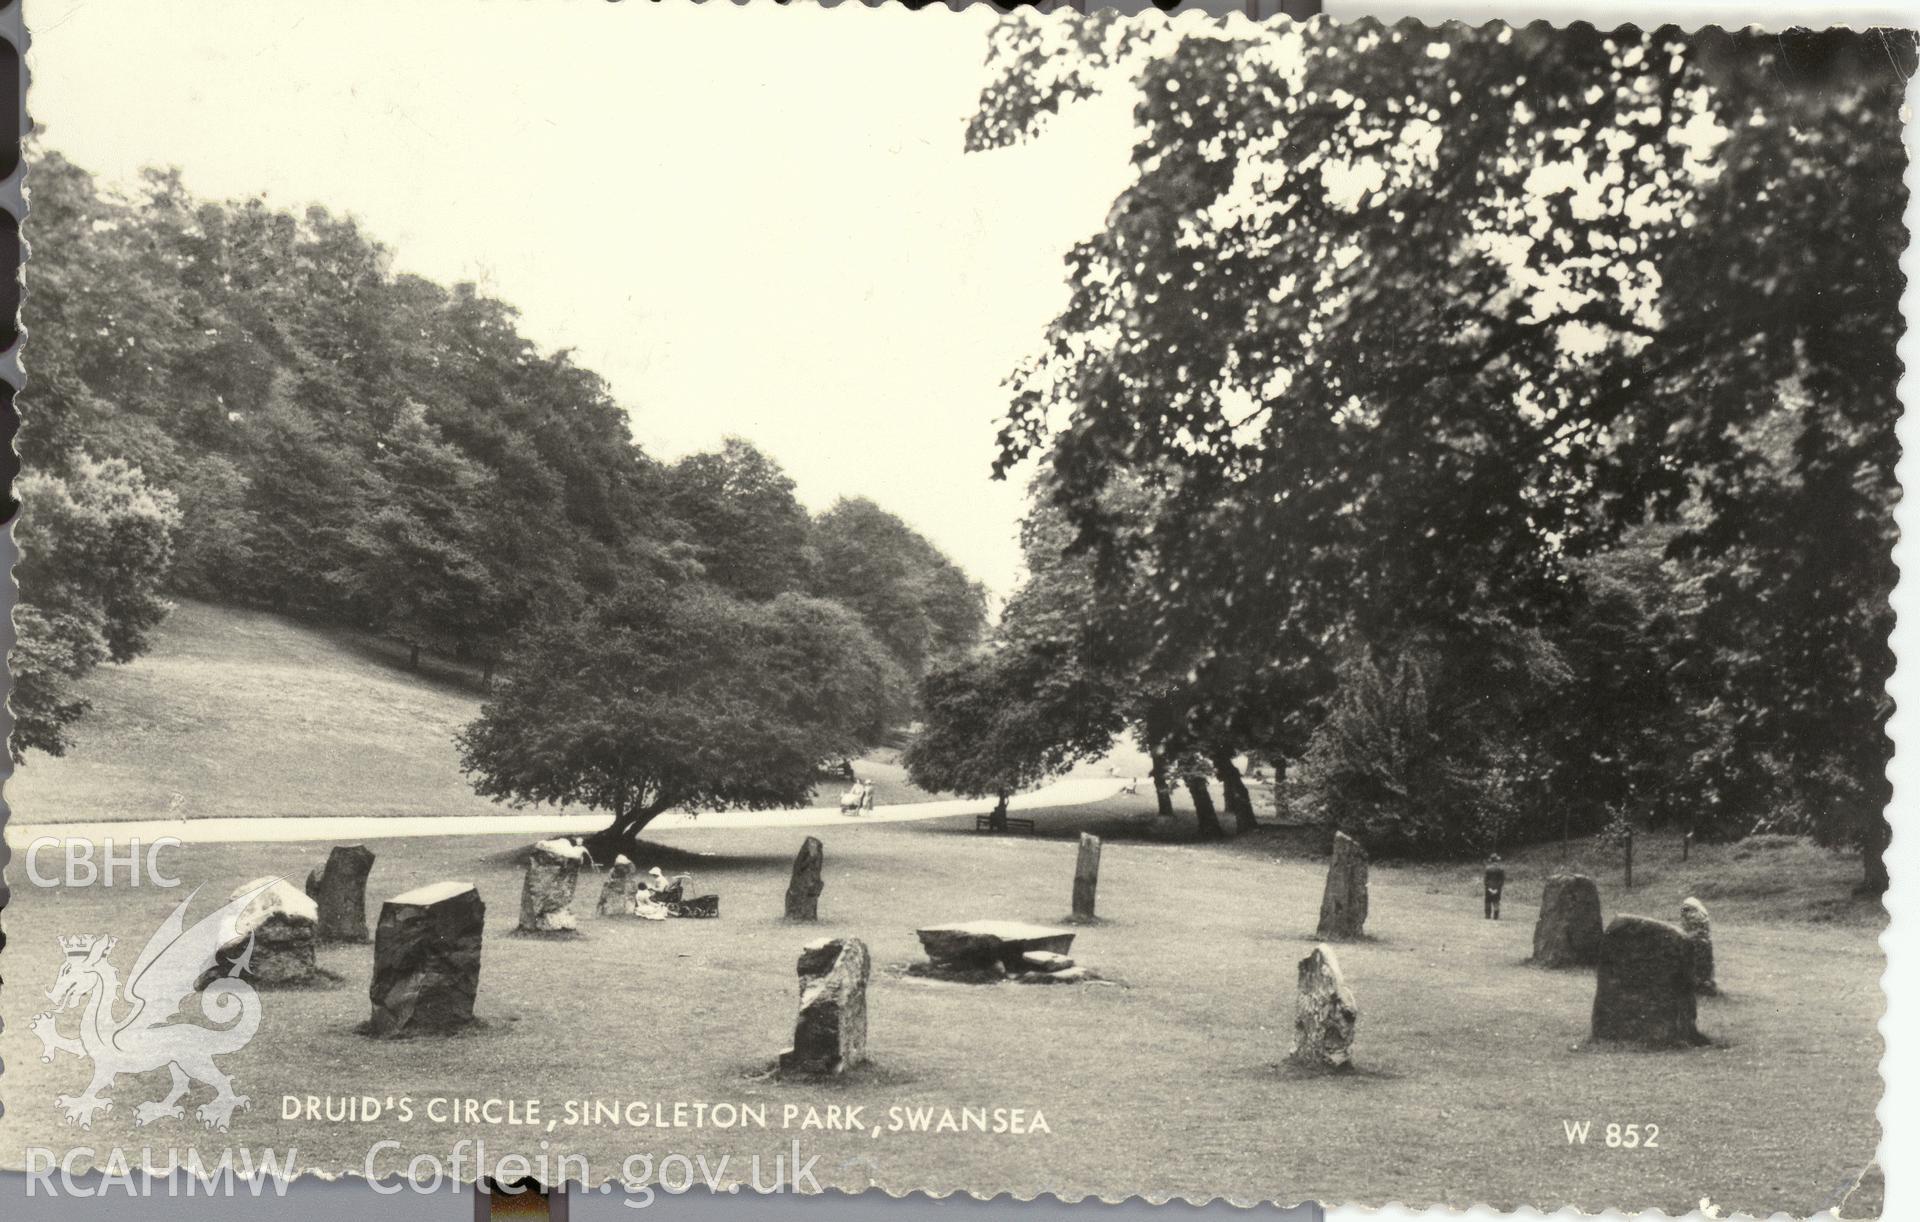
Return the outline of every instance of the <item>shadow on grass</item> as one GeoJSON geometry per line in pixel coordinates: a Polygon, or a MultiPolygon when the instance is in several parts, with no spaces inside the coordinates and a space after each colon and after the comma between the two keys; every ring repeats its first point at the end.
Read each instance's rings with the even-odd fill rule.
{"type": "MultiPolygon", "coordinates": [[[[709,852],[642,839],[619,852],[643,871],[655,866],[670,874],[676,867],[760,867],[785,873],[791,869],[792,855],[788,853],[744,852],[709,852]]],[[[535,842],[531,841],[480,855],[476,860],[484,864],[524,865],[530,857],[535,842]]],[[[596,853],[592,858],[592,869],[602,871],[611,867],[612,857],[602,862],[596,853]]],[[[795,851],[800,846],[796,838],[795,851]]]]}
{"type": "Polygon", "coordinates": [[[433,1042],[459,1040],[476,1040],[509,1033],[509,1029],[518,1021],[517,1015],[501,1019],[489,1019],[476,1016],[464,1024],[453,1028],[413,1030],[382,1036],[373,1034],[371,1020],[366,1020],[347,1028],[351,1033],[379,1043],[433,1042]]]}
{"type": "Polygon", "coordinates": [[[1307,1081],[1352,1082],[1359,1085],[1402,1080],[1405,1075],[1394,1071],[1363,1064],[1350,1063],[1344,1067],[1334,1068],[1300,1064],[1289,1059],[1267,1064],[1266,1070],[1285,1081],[1307,1081]]]}
{"type": "Polygon", "coordinates": [[[893,1087],[911,1084],[917,1080],[915,1076],[890,1066],[869,1061],[839,1074],[831,1074],[783,1069],[776,1060],[770,1063],[763,1061],[742,1069],[740,1076],[750,1081],[774,1084],[827,1088],[833,1090],[848,1090],[872,1087],[893,1087]]]}

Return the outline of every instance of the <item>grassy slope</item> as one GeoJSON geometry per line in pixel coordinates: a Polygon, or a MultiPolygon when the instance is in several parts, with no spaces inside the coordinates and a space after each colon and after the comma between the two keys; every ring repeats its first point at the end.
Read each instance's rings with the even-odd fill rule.
{"type": "MultiPolygon", "coordinates": [[[[151,653],[127,665],[101,667],[82,688],[94,707],[77,729],[76,745],[66,757],[33,756],[6,785],[13,820],[21,822],[282,815],[484,814],[499,808],[473,794],[458,768],[453,734],[476,714],[482,696],[476,676],[440,664],[410,673],[397,647],[252,611],[183,601],[164,624],[151,653]]],[[[908,786],[892,752],[856,763],[877,785],[882,804],[925,800],[934,796],[908,786]]],[[[814,804],[836,804],[843,785],[818,789],[814,804]]]]}
{"type": "MultiPolygon", "coordinates": [[[[254,1102],[228,1140],[300,1151],[303,1163],[358,1167],[379,1137],[443,1156],[456,1139],[484,1136],[490,1151],[584,1151],[603,1175],[629,1152],[770,1155],[797,1136],[827,1183],[954,1190],[1344,1199],[1348,1201],[1688,1209],[1704,1197],[1757,1212],[1818,1210],[1873,1157],[1883,958],[1868,928],[1760,920],[1715,907],[1721,998],[1702,1000],[1700,1024],[1718,1046],[1663,1055],[1583,1048],[1593,975],[1527,967],[1532,912],[1515,901],[1505,922],[1483,922],[1471,873],[1385,868],[1373,872],[1371,940],[1338,950],[1361,1009],[1357,1074],[1303,1079],[1280,1067],[1291,1037],[1294,962],[1309,948],[1324,873],[1318,862],[1273,859],[1255,836],[1218,849],[1111,842],[1100,882],[1101,923],[1080,931],[1075,956],[1128,987],[942,986],[901,978],[897,967],[918,957],[915,926],[983,916],[1052,921],[1066,914],[1075,853],[1069,839],[974,836],[960,819],[922,824],[822,829],[827,867],[821,926],[790,928],[778,916],[799,831],[699,829],[677,834],[643,865],[688,869],[724,896],[721,920],[654,923],[584,918],[581,940],[550,943],[511,936],[520,880],[512,843],[493,837],[380,843],[370,897],[449,877],[475,880],[490,907],[480,1009],[489,1027],[454,1040],[372,1044],[352,1031],[367,1013],[368,948],[327,948],[322,961],[345,979],[333,991],[269,994],[259,1037],[223,1062],[254,1102]],[[279,1120],[282,1095],[357,1092],[543,1099],[550,1116],[569,1098],[766,1102],[779,1105],[863,1104],[869,1121],[895,1106],[1039,1106],[1054,1133],[1038,1137],[561,1128],[555,1132],[415,1123],[358,1127],[279,1120]],[[796,951],[819,934],[856,934],[874,950],[870,1069],[837,1085],[782,1083],[764,1073],[793,1030],[796,951]],[[1567,1144],[1563,1120],[1659,1124],[1660,1148],[1633,1152],[1567,1144]]],[[[45,1066],[26,1023],[59,962],[57,934],[115,932],[122,969],[181,892],[19,889],[7,914],[9,989],[0,994],[8,1098],[0,1150],[30,1136],[64,1141],[50,1100],[83,1085],[84,1066],[67,1057],[45,1066]]],[[[265,872],[303,876],[326,846],[190,846],[171,860],[214,895],[265,872]]],[[[133,1128],[131,1105],[165,1089],[161,1073],[123,1079],[88,1145],[211,1144],[190,1121],[133,1128]]],[[[1672,912],[1686,890],[1651,881],[1626,902],[1603,880],[1606,911],[1672,912]]],[[[1125,828],[1129,819],[1109,807],[1062,821],[1125,828]]],[[[577,910],[588,913],[598,880],[583,878],[577,910]]]]}

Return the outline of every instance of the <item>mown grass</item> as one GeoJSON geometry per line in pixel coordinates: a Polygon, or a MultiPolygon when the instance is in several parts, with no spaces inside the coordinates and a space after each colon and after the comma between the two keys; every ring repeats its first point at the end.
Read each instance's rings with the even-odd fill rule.
{"type": "MultiPolygon", "coordinates": [[[[1714,909],[1722,997],[1702,1001],[1700,1023],[1714,1047],[1659,1054],[1584,1048],[1593,975],[1529,968],[1531,866],[1517,870],[1505,921],[1482,921],[1475,874],[1424,867],[1375,869],[1369,939],[1337,950],[1361,1009],[1355,1075],[1301,1078],[1281,1065],[1290,1043],[1294,964],[1311,945],[1323,875],[1320,862],[1276,858],[1256,835],[1222,845],[1160,845],[1108,831],[1097,924],[1080,929],[1074,955],[1120,985],[1059,987],[934,985],[898,974],[919,952],[914,927],[981,916],[1056,922],[1068,912],[1075,824],[1118,829],[1122,813],[1096,806],[1040,817],[1050,836],[979,836],[964,819],[825,829],[827,876],[819,926],[791,927],[779,912],[799,829],[691,829],[639,864],[689,870],[724,897],[719,921],[583,921],[584,937],[564,943],[513,938],[520,843],[500,838],[398,840],[376,845],[373,898],[446,877],[474,880],[490,906],[477,1030],[455,1039],[373,1043],[353,1031],[366,1015],[370,948],[326,949],[321,960],[346,981],[335,991],[268,994],[260,1035],[225,1063],[254,1103],[223,1141],[298,1150],[303,1164],[360,1168],[376,1139],[397,1138],[381,1168],[482,1135],[493,1153],[585,1152],[601,1174],[632,1152],[770,1156],[798,1137],[824,1183],[909,1190],[1298,1199],[1688,1211],[1706,1197],[1729,1209],[1806,1214],[1828,1205],[1874,1155],[1883,958],[1868,927],[1771,919],[1725,899],[1714,909]],[[770,1103],[773,1131],[471,1128],[425,1121],[367,1126],[279,1120],[281,1096],[331,1093],[543,1099],[549,1117],[569,1098],[770,1103]],[[827,933],[860,936],[872,947],[871,1069],[844,1083],[782,1082],[766,1073],[792,1031],[799,946],[827,933]],[[1053,1132],[1037,1136],[791,1131],[776,1127],[784,1105],[862,1105],[869,1123],[895,1107],[1037,1107],[1053,1132]],[[1563,1122],[1658,1124],[1656,1150],[1568,1145],[1563,1122]]],[[[117,1084],[118,1107],[85,1136],[58,1128],[51,1098],[84,1086],[85,1069],[69,1058],[44,1066],[26,1024],[59,962],[58,934],[120,934],[123,969],[179,892],[21,889],[9,911],[0,1054],[8,1069],[0,1149],[51,1136],[94,1145],[215,1143],[182,1121],[134,1129],[131,1105],[164,1089],[164,1073],[117,1084]]],[[[328,846],[188,846],[172,859],[212,896],[263,872],[302,877],[328,846]]],[[[1606,910],[1670,913],[1693,886],[1656,876],[1627,897],[1602,877],[1606,910]]],[[[596,882],[583,880],[578,911],[589,913],[596,882]]]]}
{"type": "MultiPolygon", "coordinates": [[[[183,601],[161,626],[152,652],[126,665],[101,667],[81,685],[93,708],[76,728],[74,748],[63,758],[35,754],[7,782],[6,798],[17,823],[252,816],[487,814],[502,808],[475,794],[459,770],[454,734],[478,713],[483,694],[477,671],[428,657],[418,671],[407,669],[406,650],[390,642],[247,610],[183,601]]],[[[907,785],[895,751],[883,751],[855,766],[877,782],[877,801],[889,804],[940,798],[907,785]]],[[[836,806],[844,783],[820,785],[811,804],[836,806]]]]}

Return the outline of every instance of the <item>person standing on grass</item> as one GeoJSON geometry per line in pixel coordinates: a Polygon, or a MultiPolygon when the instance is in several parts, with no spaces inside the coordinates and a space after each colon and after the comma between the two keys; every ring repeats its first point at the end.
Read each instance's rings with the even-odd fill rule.
{"type": "Polygon", "coordinates": [[[1505,868],[1498,853],[1489,855],[1484,871],[1485,919],[1500,920],[1500,902],[1505,880],[1505,868]]]}

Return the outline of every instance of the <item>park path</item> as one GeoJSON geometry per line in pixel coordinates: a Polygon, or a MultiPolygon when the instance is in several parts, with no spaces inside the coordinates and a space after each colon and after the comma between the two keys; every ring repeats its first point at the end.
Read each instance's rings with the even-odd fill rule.
{"type": "MultiPolygon", "coordinates": [[[[212,843],[328,841],[351,843],[377,839],[470,835],[524,835],[557,836],[591,833],[607,826],[608,816],[506,811],[498,815],[420,816],[292,816],[17,824],[8,822],[6,840],[17,849],[43,837],[101,842],[153,841],[167,836],[182,843],[212,843]]],[[[789,810],[709,812],[696,816],[676,811],[659,817],[647,829],[799,827],[888,823],[987,813],[992,803],[979,799],[947,799],[938,801],[880,806],[859,816],[846,816],[830,806],[789,810]]],[[[1065,778],[1011,799],[1010,810],[1024,811],[1083,804],[1111,797],[1127,782],[1117,777],[1065,778]]]]}

